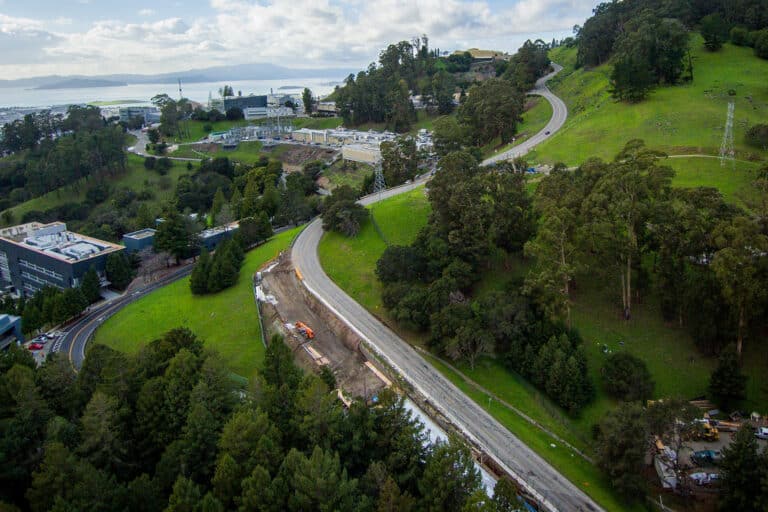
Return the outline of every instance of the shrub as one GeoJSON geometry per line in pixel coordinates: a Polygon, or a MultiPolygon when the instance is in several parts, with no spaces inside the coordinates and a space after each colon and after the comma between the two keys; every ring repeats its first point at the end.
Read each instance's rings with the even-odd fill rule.
{"type": "Polygon", "coordinates": [[[768,59],[768,29],[764,29],[756,33],[754,40],[754,51],[757,56],[764,59],[768,59]]]}
{"type": "Polygon", "coordinates": [[[756,124],[749,128],[746,135],[746,141],[749,145],[763,149],[768,149],[768,124],[756,124]]]}
{"type": "Polygon", "coordinates": [[[733,27],[730,32],[730,38],[733,45],[740,46],[752,46],[752,39],[750,33],[746,28],[740,27],[733,27]]]}
{"type": "Polygon", "coordinates": [[[644,401],[652,397],[654,388],[654,383],[644,362],[631,354],[622,352],[609,356],[602,369],[604,384],[607,393],[614,398],[624,401],[644,401]]]}

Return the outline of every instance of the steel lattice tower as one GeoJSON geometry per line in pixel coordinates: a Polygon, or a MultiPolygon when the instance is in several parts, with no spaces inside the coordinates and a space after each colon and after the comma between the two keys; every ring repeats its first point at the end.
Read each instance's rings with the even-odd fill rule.
{"type": "Polygon", "coordinates": [[[735,107],[735,102],[731,101],[728,105],[727,119],[724,134],[719,153],[721,166],[725,166],[728,159],[735,165],[735,151],[734,144],[733,127],[735,107]]]}
{"type": "Polygon", "coordinates": [[[383,170],[381,164],[377,164],[375,168],[374,184],[373,191],[374,194],[383,192],[386,188],[386,184],[384,179],[383,170]]]}

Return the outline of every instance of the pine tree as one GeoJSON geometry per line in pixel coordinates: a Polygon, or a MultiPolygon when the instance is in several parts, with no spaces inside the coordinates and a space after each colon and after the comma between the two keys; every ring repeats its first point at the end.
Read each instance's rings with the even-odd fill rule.
{"type": "Polygon", "coordinates": [[[747,377],[742,374],[736,349],[735,344],[730,344],[721,352],[717,368],[715,369],[710,378],[709,389],[711,395],[716,398],[718,404],[725,410],[729,410],[740,400],[745,399],[745,394],[747,377]]]}
{"type": "Polygon", "coordinates": [[[256,178],[252,176],[248,181],[246,185],[242,202],[242,205],[240,209],[240,217],[249,217],[255,215],[259,209],[259,199],[260,195],[259,186],[256,178]]]}
{"type": "Polygon", "coordinates": [[[230,204],[232,208],[233,216],[237,219],[243,218],[242,211],[242,205],[243,197],[238,187],[235,186],[230,199],[230,204]]]}
{"type": "Polygon", "coordinates": [[[190,276],[190,290],[194,295],[201,295],[209,292],[208,283],[211,266],[211,257],[207,250],[203,247],[199,258],[190,276]]]}
{"type": "Polygon", "coordinates": [[[762,487],[762,483],[764,459],[759,455],[757,441],[750,428],[742,428],[736,434],[731,444],[722,449],[723,458],[720,465],[723,475],[720,498],[720,505],[722,510],[757,510],[758,500],[765,491],[762,487]]]}
{"type": "Polygon", "coordinates": [[[101,298],[100,293],[100,281],[97,273],[94,267],[92,265],[83,277],[80,287],[83,294],[88,303],[91,304],[97,301],[101,298]]]}
{"type": "Polygon", "coordinates": [[[215,219],[219,213],[226,202],[226,198],[220,186],[216,191],[214,195],[211,210],[211,216],[215,219]]]}

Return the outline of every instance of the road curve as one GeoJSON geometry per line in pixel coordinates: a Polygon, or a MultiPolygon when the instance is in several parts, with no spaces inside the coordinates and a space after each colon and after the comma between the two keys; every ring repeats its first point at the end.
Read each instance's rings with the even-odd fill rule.
{"type": "Polygon", "coordinates": [[[552,105],[553,111],[551,119],[543,129],[529,139],[518,145],[504,152],[489,158],[483,161],[483,165],[489,165],[501,161],[514,159],[527,153],[536,146],[553,135],[562,128],[567,118],[568,112],[566,105],[561,99],[550,91],[546,84],[547,81],[563,69],[559,64],[552,63],[553,72],[537,80],[535,88],[527,94],[542,96],[552,105]]]}
{"type": "MultiPolygon", "coordinates": [[[[581,490],[561,475],[549,464],[437,371],[408,344],[337,286],[325,273],[320,263],[317,250],[323,232],[321,218],[311,222],[296,239],[292,249],[292,260],[295,267],[299,268],[306,288],[330,309],[364,340],[419,392],[482,449],[529,491],[547,509],[553,511],[599,511],[603,509],[581,490]]],[[[554,64],[556,71],[539,80],[533,93],[543,96],[553,105],[553,117],[542,131],[524,143],[483,163],[489,164],[523,154],[550,135],[563,125],[567,112],[565,105],[547,89],[545,82],[562,68],[554,64]]],[[[360,202],[365,205],[412,190],[423,184],[423,180],[363,198],[360,202]]]]}
{"type": "Polygon", "coordinates": [[[53,352],[63,352],[69,359],[74,368],[79,371],[85,358],[86,346],[94,332],[108,319],[127,305],[160,288],[187,276],[191,273],[193,265],[188,265],[151,284],[111,301],[97,306],[73,323],[63,328],[66,334],[61,338],[61,343],[56,343],[53,352]]]}

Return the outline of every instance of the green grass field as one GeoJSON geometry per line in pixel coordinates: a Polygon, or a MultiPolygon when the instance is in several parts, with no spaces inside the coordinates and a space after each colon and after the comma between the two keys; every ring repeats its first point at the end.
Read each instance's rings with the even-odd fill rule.
{"type": "MultiPolygon", "coordinates": [[[[180,176],[189,172],[184,162],[173,162],[173,166],[165,177],[161,177],[157,172],[145,169],[143,165],[143,158],[133,154],[127,154],[127,172],[108,180],[113,189],[126,187],[138,192],[145,188],[154,192],[154,198],[148,202],[151,206],[155,207],[173,198],[173,187],[180,176]],[[171,183],[171,188],[163,190],[161,182],[171,183]]],[[[25,213],[36,210],[43,211],[72,202],[80,203],[85,201],[85,195],[88,185],[82,179],[78,184],[66,186],[39,197],[27,201],[9,209],[13,215],[14,222],[20,222],[25,213]]]]}
{"type": "Polygon", "coordinates": [[[760,164],[743,161],[737,161],[727,162],[723,167],[719,158],[699,157],[681,157],[679,158],[670,158],[664,163],[675,169],[675,176],[673,180],[673,186],[682,187],[694,187],[698,186],[713,187],[719,189],[726,200],[745,208],[744,199],[750,194],[751,183],[756,177],[760,164]]]}
{"type": "Polygon", "coordinates": [[[201,296],[191,295],[188,277],[149,294],[113,316],[97,330],[94,341],[127,353],[136,353],[140,347],[171,329],[180,326],[187,327],[204,340],[206,346],[215,349],[233,372],[243,377],[250,378],[260,364],[264,353],[257,313],[252,290],[251,277],[256,271],[288,246],[302,228],[297,228],[275,236],[267,243],[248,253],[236,285],[217,294],[201,296]]]}
{"type": "Polygon", "coordinates": [[[306,128],[313,129],[330,129],[337,128],[342,125],[343,119],[336,117],[319,118],[302,117],[289,120],[293,125],[294,129],[306,128]]]}
{"type": "Polygon", "coordinates": [[[197,142],[209,134],[204,129],[205,125],[210,125],[212,128],[211,132],[226,131],[233,127],[240,126],[246,126],[250,123],[244,120],[232,121],[225,120],[216,122],[190,120],[185,122],[189,133],[181,138],[175,137],[170,138],[169,142],[197,142]]]}
{"type": "Polygon", "coordinates": [[[540,146],[532,157],[543,163],[564,162],[576,166],[591,155],[611,160],[629,139],[643,138],[647,145],[674,154],[718,154],[725,125],[728,101],[735,101],[734,140],[737,155],[744,160],[749,155],[765,159],[768,153],[744,145],[744,137],[747,127],[768,118],[768,90],[765,86],[765,78],[768,74],[768,61],[755,57],[752,50],[726,44],[721,51],[713,53],[704,50],[701,37],[696,33],[691,40],[695,80],[689,84],[658,88],[644,101],[635,105],[615,102],[610,96],[608,78],[611,71],[609,64],[592,70],[574,69],[576,49],[558,48],[552,52],[551,59],[566,68],[550,84],[553,91],[564,99],[569,109],[569,118],[562,130],[540,146]],[[731,89],[736,96],[728,95],[731,89]]]}

